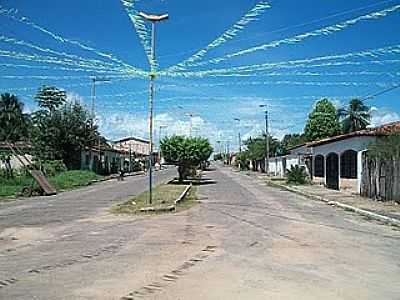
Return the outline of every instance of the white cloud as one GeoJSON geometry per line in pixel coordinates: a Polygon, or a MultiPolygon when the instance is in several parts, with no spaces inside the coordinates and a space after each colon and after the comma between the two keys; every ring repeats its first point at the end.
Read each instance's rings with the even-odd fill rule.
{"type": "Polygon", "coordinates": [[[386,108],[382,108],[372,107],[371,110],[371,117],[372,115],[371,123],[370,127],[374,127],[382,125],[388,123],[400,120],[400,115],[397,113],[386,108]]]}
{"type": "MultiPolygon", "coordinates": [[[[97,121],[99,125],[101,133],[108,138],[113,139],[118,139],[131,136],[148,139],[148,119],[142,116],[139,117],[134,114],[121,112],[108,115],[100,114],[97,121]]],[[[186,117],[182,120],[169,113],[155,115],[154,124],[154,133],[155,141],[158,141],[159,130],[160,126],[168,126],[162,129],[162,136],[181,135],[189,136],[190,132],[190,120],[186,117]]],[[[219,138],[218,134],[219,132],[214,124],[206,121],[200,117],[197,116],[192,118],[192,135],[208,137],[211,143],[215,143],[219,138]]]]}

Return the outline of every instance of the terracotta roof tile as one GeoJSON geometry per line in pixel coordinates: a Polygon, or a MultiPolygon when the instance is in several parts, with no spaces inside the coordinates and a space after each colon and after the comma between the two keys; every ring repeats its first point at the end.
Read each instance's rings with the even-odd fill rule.
{"type": "Polygon", "coordinates": [[[392,134],[399,133],[400,135],[400,121],[397,121],[379,126],[374,128],[370,128],[363,130],[335,136],[315,141],[307,143],[307,147],[311,147],[325,144],[338,141],[343,140],[354,137],[363,136],[379,136],[392,134]]]}

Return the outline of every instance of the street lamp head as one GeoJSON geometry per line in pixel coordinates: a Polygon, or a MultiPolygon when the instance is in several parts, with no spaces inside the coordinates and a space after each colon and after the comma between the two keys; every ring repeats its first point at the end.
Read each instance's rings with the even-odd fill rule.
{"type": "Polygon", "coordinates": [[[240,121],[240,119],[238,118],[234,118],[235,121],[240,121]]]}
{"type": "Polygon", "coordinates": [[[92,76],[90,77],[92,81],[99,82],[111,82],[111,80],[107,78],[103,77],[92,76]]]}
{"type": "Polygon", "coordinates": [[[168,14],[158,15],[150,15],[143,12],[139,12],[139,16],[140,16],[149,21],[154,22],[158,22],[166,20],[170,19],[168,14]]]}

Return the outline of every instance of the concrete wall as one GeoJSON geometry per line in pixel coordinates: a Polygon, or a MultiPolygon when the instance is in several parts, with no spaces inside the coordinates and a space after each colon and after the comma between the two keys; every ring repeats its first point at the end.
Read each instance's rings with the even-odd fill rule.
{"type": "Polygon", "coordinates": [[[270,175],[276,176],[279,177],[284,177],[286,174],[288,169],[289,170],[293,167],[298,165],[306,168],[306,172],[309,173],[309,171],[305,163],[305,160],[303,155],[288,155],[286,156],[277,157],[273,158],[270,158],[269,163],[269,171],[270,175]]]}
{"type": "Polygon", "coordinates": [[[320,185],[325,185],[325,177],[319,177],[313,176],[312,182],[315,184],[320,185]]]}
{"type": "Polygon", "coordinates": [[[358,185],[358,179],[354,179],[340,178],[339,184],[341,190],[346,190],[354,193],[358,193],[359,192],[358,185]]]}
{"type": "Polygon", "coordinates": [[[284,166],[284,160],[287,158],[285,157],[278,157],[274,158],[270,158],[269,163],[269,173],[277,177],[284,177],[285,173],[284,166]]]}

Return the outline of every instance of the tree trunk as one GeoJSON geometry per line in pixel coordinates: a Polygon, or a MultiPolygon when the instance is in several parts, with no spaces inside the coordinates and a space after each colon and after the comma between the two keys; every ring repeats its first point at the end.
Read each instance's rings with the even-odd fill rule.
{"type": "Polygon", "coordinates": [[[178,166],[178,167],[179,183],[183,183],[183,182],[185,178],[185,172],[186,174],[185,167],[183,166],[178,166]]]}

